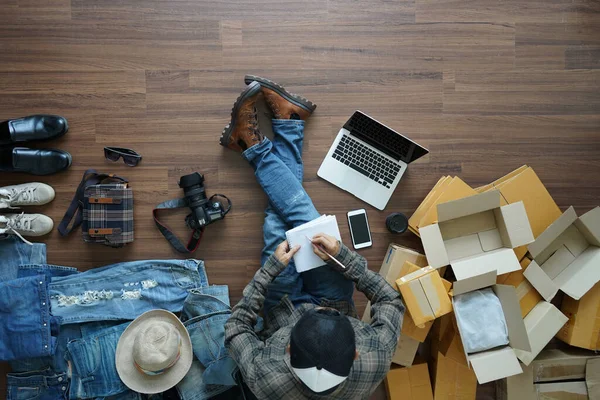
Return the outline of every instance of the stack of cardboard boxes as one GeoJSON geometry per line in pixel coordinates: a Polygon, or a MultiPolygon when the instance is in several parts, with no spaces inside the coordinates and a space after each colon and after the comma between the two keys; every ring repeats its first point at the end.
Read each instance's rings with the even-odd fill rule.
{"type": "MultiPolygon", "coordinates": [[[[389,398],[428,398],[423,363],[412,365],[417,353],[428,360],[433,399],[475,399],[477,383],[502,382],[497,392],[507,399],[541,399],[578,398],[586,386],[585,397],[600,390],[597,385],[599,364],[588,363],[588,376],[577,375],[578,382],[565,385],[553,378],[551,385],[530,373],[551,360],[554,369],[568,368],[573,359],[564,355],[571,347],[559,354],[545,349],[555,336],[567,344],[592,350],[600,349],[600,207],[578,217],[572,208],[562,213],[532,168],[524,166],[493,182],[473,189],[458,177],[442,177],[409,219],[409,229],[421,238],[426,256],[397,245],[390,245],[380,273],[388,282],[402,293],[408,310],[404,318],[398,347],[393,361],[396,365],[385,380],[389,398]],[[490,287],[500,301],[508,330],[509,342],[506,346],[472,354],[465,353],[460,328],[452,312],[453,296],[490,287]],[[450,283],[443,279],[447,265],[452,269],[452,289],[448,291],[450,283]]],[[[362,320],[370,321],[369,305],[362,320]]]]}

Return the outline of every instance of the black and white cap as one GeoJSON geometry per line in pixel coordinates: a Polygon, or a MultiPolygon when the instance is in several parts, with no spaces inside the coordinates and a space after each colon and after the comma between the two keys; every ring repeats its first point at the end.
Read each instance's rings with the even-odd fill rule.
{"type": "Polygon", "coordinates": [[[297,377],[313,392],[319,393],[330,391],[347,379],[354,362],[356,347],[354,330],[347,316],[340,314],[337,310],[326,308],[321,308],[308,311],[300,319],[292,329],[290,343],[290,360],[292,368],[297,377]]]}

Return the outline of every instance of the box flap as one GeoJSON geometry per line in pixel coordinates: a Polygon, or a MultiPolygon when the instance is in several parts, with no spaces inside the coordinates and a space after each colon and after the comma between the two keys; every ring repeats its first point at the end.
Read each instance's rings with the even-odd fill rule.
{"type": "Polygon", "coordinates": [[[524,319],[528,337],[531,344],[531,351],[526,351],[515,349],[516,355],[524,364],[528,366],[551,340],[554,336],[569,319],[558,310],[555,306],[548,302],[542,301],[536,305],[524,319]]]}
{"type": "Polygon", "coordinates": [[[500,192],[494,190],[482,193],[460,199],[438,204],[437,208],[438,214],[438,222],[442,222],[494,209],[501,205],[501,199],[500,192]]]}
{"type": "Polygon", "coordinates": [[[594,286],[600,279],[600,248],[592,246],[587,249],[578,257],[561,273],[556,277],[554,281],[561,290],[574,299],[578,300],[594,286]]]}
{"type": "Polygon", "coordinates": [[[600,399],[600,358],[588,360],[586,364],[586,375],[585,380],[588,392],[589,399],[600,399]]]}
{"type": "Polygon", "coordinates": [[[455,238],[448,240],[444,240],[444,245],[450,262],[483,253],[483,250],[477,233],[469,235],[455,238]]]}
{"type": "Polygon", "coordinates": [[[471,257],[451,262],[451,265],[457,280],[461,280],[469,277],[491,271],[497,271],[497,276],[522,269],[513,250],[511,249],[502,248],[471,257]]]}
{"type": "Polygon", "coordinates": [[[429,265],[435,268],[439,268],[449,264],[449,259],[445,248],[443,239],[438,224],[433,224],[428,226],[420,228],[421,239],[429,265]]]}
{"type": "Polygon", "coordinates": [[[522,369],[514,352],[510,347],[505,347],[500,349],[488,351],[471,355],[468,358],[477,377],[479,383],[482,384],[522,373],[522,369]]]}
{"type": "Polygon", "coordinates": [[[546,301],[551,301],[554,297],[558,291],[558,286],[548,276],[535,261],[532,261],[526,269],[524,275],[535,289],[539,292],[546,301]]]}
{"type": "Polygon", "coordinates": [[[503,243],[498,229],[494,229],[485,231],[478,233],[480,243],[483,251],[487,252],[498,249],[503,247],[503,243]]]}
{"type": "Polygon", "coordinates": [[[577,216],[573,207],[571,206],[554,222],[543,232],[537,237],[535,241],[528,246],[528,250],[534,259],[541,253],[563,232],[573,223],[577,220],[577,216]]]}
{"type": "Polygon", "coordinates": [[[524,322],[521,316],[521,311],[515,287],[508,285],[495,285],[492,287],[501,304],[507,325],[510,346],[514,349],[518,349],[522,350],[531,351],[531,347],[524,322]]]}
{"type": "Polygon", "coordinates": [[[568,227],[563,233],[560,237],[563,245],[576,257],[582,253],[589,245],[588,241],[585,236],[581,233],[577,227],[579,220],[576,220],[575,223],[568,227]]]}
{"type": "Polygon", "coordinates": [[[437,222],[438,221],[437,208],[437,204],[443,203],[473,195],[478,193],[458,177],[453,177],[448,185],[444,189],[443,191],[438,191],[439,195],[432,203],[431,207],[427,211],[418,223],[419,232],[421,228],[437,222]]]}
{"type": "Polygon", "coordinates": [[[577,227],[586,238],[588,242],[596,246],[600,247],[600,206],[593,209],[582,215],[576,223],[577,227]]]}
{"type": "Polygon", "coordinates": [[[453,295],[455,296],[475,290],[491,286],[495,284],[497,274],[495,270],[494,271],[490,271],[477,275],[458,280],[453,283],[453,295]]]}
{"type": "Polygon", "coordinates": [[[575,382],[567,382],[545,383],[535,384],[535,388],[538,395],[538,399],[543,400],[587,400],[593,398],[589,398],[585,382],[579,381],[575,382]]]}
{"type": "Polygon", "coordinates": [[[514,248],[519,246],[526,245],[533,242],[534,238],[524,205],[522,201],[521,201],[500,207],[499,211],[496,215],[500,214],[503,221],[503,225],[506,230],[504,233],[507,235],[505,243],[504,243],[506,247],[514,248]]]}
{"type": "Polygon", "coordinates": [[[542,270],[547,274],[550,279],[554,279],[573,262],[575,258],[571,252],[563,245],[547,260],[541,266],[542,270]]]}

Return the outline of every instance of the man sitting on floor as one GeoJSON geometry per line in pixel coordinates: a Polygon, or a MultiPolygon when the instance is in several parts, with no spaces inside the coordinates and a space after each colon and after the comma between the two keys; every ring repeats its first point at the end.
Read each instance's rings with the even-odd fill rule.
{"type": "MultiPolygon", "coordinates": [[[[307,100],[288,92],[278,84],[260,77],[246,76],[247,87],[235,102],[230,124],[224,129],[221,144],[241,153],[254,169],[258,181],[269,198],[263,230],[265,245],[262,255],[262,266],[243,292],[243,297],[235,307],[225,327],[227,349],[239,366],[246,384],[259,399],[367,399],[387,373],[398,340],[404,309],[400,296],[380,275],[368,270],[366,260],[332,237],[322,234],[314,236],[314,241],[347,267],[344,271],[334,263],[298,274],[291,258],[298,248],[290,249],[285,239],[285,231],[317,218],[319,214],[302,186],[303,171],[302,154],[304,122],[317,107],[307,100]],[[273,114],[273,142],[259,132],[255,103],[261,91],[273,114]],[[372,324],[365,324],[357,319],[352,298],[354,285],[372,301],[372,324]],[[265,317],[265,329],[257,334],[254,329],[261,308],[265,317]]],[[[315,248],[314,252],[327,262],[327,255],[315,248]]]]}

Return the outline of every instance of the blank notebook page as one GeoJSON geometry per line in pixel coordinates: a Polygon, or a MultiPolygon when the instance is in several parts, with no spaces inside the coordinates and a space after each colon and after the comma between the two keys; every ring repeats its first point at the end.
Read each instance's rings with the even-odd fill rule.
{"type": "Polygon", "coordinates": [[[291,248],[297,245],[301,246],[300,250],[293,257],[297,272],[304,272],[327,264],[314,253],[312,244],[307,237],[311,238],[318,233],[324,233],[334,237],[338,240],[342,240],[336,218],[335,216],[324,215],[314,220],[306,223],[286,232],[286,236],[290,247],[291,248]]]}

